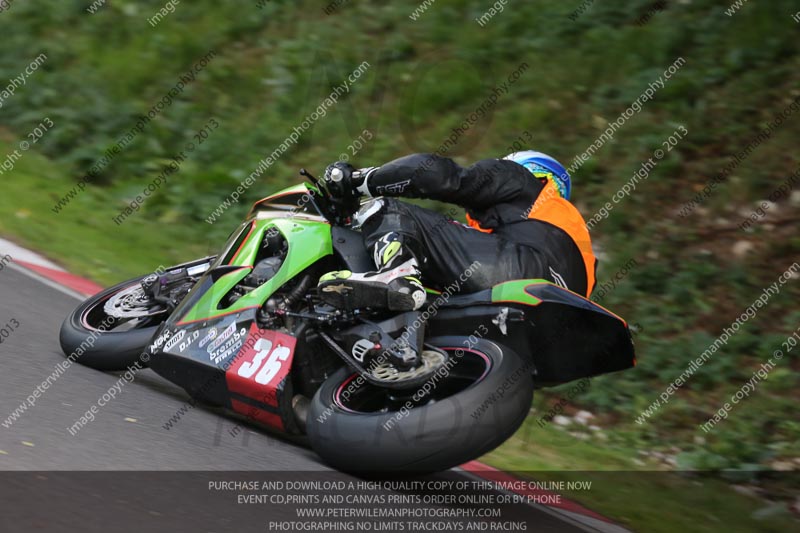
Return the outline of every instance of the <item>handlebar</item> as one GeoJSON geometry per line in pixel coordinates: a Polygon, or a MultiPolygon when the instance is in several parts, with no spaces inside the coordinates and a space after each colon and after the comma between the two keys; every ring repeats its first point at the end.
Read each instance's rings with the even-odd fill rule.
{"type": "Polygon", "coordinates": [[[313,202],[320,214],[330,222],[335,225],[343,226],[349,223],[352,216],[360,207],[357,196],[350,200],[339,199],[332,194],[324,180],[320,180],[315,177],[304,168],[301,168],[299,173],[310,182],[311,201],[313,202]]]}

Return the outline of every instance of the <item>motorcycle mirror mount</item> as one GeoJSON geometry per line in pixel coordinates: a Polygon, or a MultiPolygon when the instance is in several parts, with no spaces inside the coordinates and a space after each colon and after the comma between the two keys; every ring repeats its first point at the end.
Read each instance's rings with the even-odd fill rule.
{"type": "Polygon", "coordinates": [[[330,194],[325,187],[323,187],[319,180],[304,168],[300,168],[299,174],[307,179],[315,188],[319,195],[317,196],[312,190],[311,201],[323,215],[328,219],[336,218],[336,211],[330,200],[329,195],[330,194]]]}

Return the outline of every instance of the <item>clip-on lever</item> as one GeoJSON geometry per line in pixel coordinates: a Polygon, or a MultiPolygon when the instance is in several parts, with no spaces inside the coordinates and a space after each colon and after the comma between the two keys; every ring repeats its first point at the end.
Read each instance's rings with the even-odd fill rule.
{"type": "Polygon", "coordinates": [[[309,173],[305,168],[301,168],[299,172],[300,175],[308,179],[315,187],[319,188],[319,180],[309,173]]]}

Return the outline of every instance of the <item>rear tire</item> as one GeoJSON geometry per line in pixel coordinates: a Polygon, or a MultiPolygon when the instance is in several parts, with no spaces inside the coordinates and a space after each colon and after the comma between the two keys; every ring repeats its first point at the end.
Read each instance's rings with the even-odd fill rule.
{"type": "Polygon", "coordinates": [[[145,359],[149,359],[149,354],[142,358],[143,351],[149,344],[160,324],[121,332],[116,332],[110,329],[104,332],[89,325],[85,319],[85,315],[116,293],[141,282],[147,276],[143,276],[119,284],[105,290],[85,300],[64,320],[60,332],[60,344],[65,355],[71,360],[92,368],[103,371],[117,371],[124,370],[138,361],[140,366],[147,366],[145,359]]]}
{"type": "MultiPolygon", "coordinates": [[[[444,470],[464,463],[488,452],[507,440],[519,427],[529,412],[533,395],[532,366],[507,348],[488,340],[480,339],[468,351],[488,362],[488,372],[472,384],[448,397],[414,408],[403,410],[375,411],[357,411],[349,408],[343,400],[351,385],[355,380],[352,370],[343,367],[324,382],[311,402],[307,422],[308,437],[313,449],[329,464],[341,470],[353,472],[377,472],[414,473],[444,470]]],[[[452,348],[448,353],[465,345],[465,337],[438,337],[426,342],[441,348],[452,348]]],[[[459,361],[446,379],[459,372],[459,361]]],[[[363,384],[356,388],[361,390],[372,385],[363,384]]],[[[437,383],[437,387],[445,387],[443,380],[437,383]]]]}

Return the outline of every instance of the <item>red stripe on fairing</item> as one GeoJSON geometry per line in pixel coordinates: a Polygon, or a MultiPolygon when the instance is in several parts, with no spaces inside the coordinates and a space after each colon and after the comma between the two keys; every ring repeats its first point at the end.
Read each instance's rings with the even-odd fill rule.
{"type": "Polygon", "coordinates": [[[93,295],[103,290],[103,287],[87,279],[62,271],[46,267],[23,261],[15,261],[15,263],[35,272],[48,279],[87,296],[93,295]]]}
{"type": "MultiPolygon", "coordinates": [[[[216,314],[188,321],[181,321],[177,322],[178,326],[212,320],[235,313],[240,313],[249,309],[259,308],[261,305],[254,305],[242,308],[239,308],[223,313],[216,314]]],[[[239,268],[226,273],[223,277],[252,268],[252,266],[243,266],[239,268]]],[[[185,316],[191,312],[191,309],[182,315],[185,316]]]]}
{"type": "Polygon", "coordinates": [[[249,419],[258,421],[272,427],[283,430],[284,426],[280,416],[241,401],[233,399],[231,399],[231,403],[232,409],[236,412],[244,415],[249,419]]]}
{"type": "MultiPolygon", "coordinates": [[[[265,197],[255,202],[251,207],[249,211],[251,211],[259,204],[266,201],[272,201],[285,196],[301,194],[297,191],[290,191],[286,192],[277,194],[265,197]]],[[[309,193],[302,193],[303,195],[309,193]]]]}
{"type": "Polygon", "coordinates": [[[250,229],[234,255],[230,261],[229,265],[233,265],[234,262],[245,245],[248,241],[250,236],[255,229],[256,225],[255,223],[251,223],[250,229]]]}
{"type": "MultiPolygon", "coordinates": [[[[478,461],[471,461],[460,466],[460,468],[483,479],[494,482],[519,482],[520,479],[502,471],[478,461]]],[[[611,520],[575,502],[566,499],[562,497],[558,498],[551,498],[558,503],[544,504],[538,504],[548,507],[556,508],[609,523],[613,523],[611,520]]],[[[550,501],[547,497],[557,495],[557,493],[533,488],[515,490],[509,489],[505,489],[509,492],[523,496],[532,498],[536,497],[545,498],[544,501],[550,501]]]]}
{"type": "Polygon", "coordinates": [[[232,314],[240,313],[247,310],[252,309],[261,308],[260,304],[241,308],[227,312],[218,314],[189,321],[181,321],[176,324],[180,326],[194,323],[207,321],[214,320],[221,317],[228,316],[232,314]]]}

